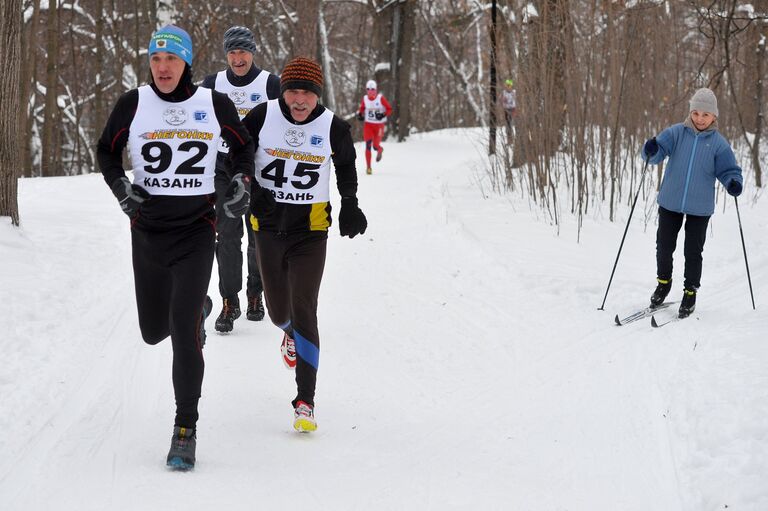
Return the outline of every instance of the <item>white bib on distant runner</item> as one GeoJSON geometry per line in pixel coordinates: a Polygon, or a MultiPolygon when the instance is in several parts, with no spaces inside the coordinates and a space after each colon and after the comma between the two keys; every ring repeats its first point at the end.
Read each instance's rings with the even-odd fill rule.
{"type": "Polygon", "coordinates": [[[256,178],[261,186],[271,190],[278,202],[300,204],[308,204],[326,202],[330,201],[329,190],[331,156],[330,129],[334,114],[327,109],[317,118],[308,124],[298,125],[293,124],[286,119],[281,111],[278,100],[269,100],[265,120],[258,135],[259,143],[255,158],[256,178]]]}
{"type": "Polygon", "coordinates": [[[382,94],[378,93],[375,99],[371,100],[366,94],[363,99],[365,106],[365,122],[377,124],[382,124],[386,123],[386,117],[380,120],[376,119],[375,115],[377,112],[386,113],[386,109],[382,103],[382,94]]]}
{"type": "MultiPolygon", "coordinates": [[[[268,71],[261,70],[251,83],[243,87],[237,87],[230,82],[227,77],[227,70],[217,73],[214,88],[217,91],[227,94],[234,104],[237,110],[240,119],[242,120],[252,108],[263,102],[267,101],[267,82],[269,75],[268,71]]],[[[229,153],[229,148],[224,139],[222,138],[218,151],[225,153],[229,153]]]]}
{"type": "Polygon", "coordinates": [[[214,170],[221,129],[215,114],[211,90],[199,86],[193,97],[178,103],[163,101],[148,85],[139,87],[139,98],[136,112],[129,129],[128,146],[133,167],[134,182],[154,195],[187,196],[206,195],[214,192],[214,170]]]}

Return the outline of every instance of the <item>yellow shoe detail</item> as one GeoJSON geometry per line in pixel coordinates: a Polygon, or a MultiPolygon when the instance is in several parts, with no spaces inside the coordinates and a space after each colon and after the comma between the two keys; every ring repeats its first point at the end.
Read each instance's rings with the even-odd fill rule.
{"type": "Polygon", "coordinates": [[[368,167],[366,171],[366,173],[370,175],[371,173],[372,175],[372,168],[370,167],[368,167]]]}
{"type": "Polygon", "coordinates": [[[317,430],[317,424],[312,420],[307,418],[299,417],[301,418],[296,418],[293,425],[295,430],[299,432],[311,432],[317,430]]]}

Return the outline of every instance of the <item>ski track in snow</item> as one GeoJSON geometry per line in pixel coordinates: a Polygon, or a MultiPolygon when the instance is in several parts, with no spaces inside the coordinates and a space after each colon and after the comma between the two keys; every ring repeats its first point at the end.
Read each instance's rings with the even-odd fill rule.
{"type": "MultiPolygon", "coordinates": [[[[292,509],[307,501],[316,510],[674,510],[768,510],[768,350],[762,338],[768,327],[760,292],[767,287],[764,207],[741,200],[758,311],[751,310],[733,204],[718,205],[705,249],[704,280],[697,311],[687,320],[654,331],[648,319],[622,327],[613,326],[613,315],[644,305],[653,287],[655,227],[634,219],[604,311],[598,311],[625,222],[586,220],[578,244],[574,219],[563,213],[560,232],[515,196],[490,194],[479,167],[477,130],[449,130],[412,136],[407,144],[386,143],[386,154],[371,176],[360,175],[360,204],[369,219],[369,231],[356,239],[339,238],[337,225],[332,226],[319,310],[321,353],[317,395],[318,432],[302,436],[291,431],[293,376],[279,359],[280,331],[268,322],[237,321],[231,335],[216,335],[212,326],[220,307],[215,269],[210,289],[215,309],[207,321],[206,368],[198,436],[198,465],[193,473],[169,473],[164,465],[173,419],[170,341],[151,347],[141,342],[136,316],[127,221],[99,175],[20,181],[21,230],[0,225],[2,322],[0,381],[0,500],[1,510],[206,509],[292,509]]],[[[683,277],[676,269],[672,300],[683,277]]]]}

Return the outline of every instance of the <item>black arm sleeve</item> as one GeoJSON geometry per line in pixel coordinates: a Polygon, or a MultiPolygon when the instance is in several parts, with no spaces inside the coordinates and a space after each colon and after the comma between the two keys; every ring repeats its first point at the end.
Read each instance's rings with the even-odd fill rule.
{"type": "Polygon", "coordinates": [[[215,89],[215,83],[217,75],[218,74],[213,74],[205,77],[203,81],[201,82],[200,86],[206,88],[213,89],[211,90],[215,89]]]}
{"type": "Polygon", "coordinates": [[[234,105],[227,95],[213,90],[212,95],[215,114],[221,128],[221,135],[229,146],[229,153],[233,175],[240,173],[254,177],[254,142],[240,120],[234,105]]]}
{"type": "MultiPolygon", "coordinates": [[[[267,103],[264,102],[251,109],[242,121],[254,144],[254,152],[258,150],[259,146],[259,133],[265,122],[267,109],[267,103]]],[[[257,179],[252,179],[251,191],[252,195],[255,195],[261,187],[259,184],[257,179]]]]}
{"type": "Polygon", "coordinates": [[[266,86],[267,94],[268,99],[278,99],[280,96],[280,77],[271,73],[268,77],[266,86]]]}
{"type": "Polygon", "coordinates": [[[97,144],[97,159],[100,169],[107,184],[111,187],[115,180],[126,176],[123,166],[122,153],[128,141],[129,129],[137,109],[139,96],[138,89],[134,89],[122,95],[118,100],[110,116],[97,144]]]}
{"type": "Polygon", "coordinates": [[[259,144],[259,134],[265,122],[267,110],[267,103],[264,102],[251,109],[242,121],[246,130],[252,139],[254,144],[254,151],[258,150],[259,144]]]}
{"type": "Polygon", "coordinates": [[[330,133],[332,156],[335,169],[337,185],[341,198],[356,197],[358,184],[355,166],[356,154],[349,124],[336,115],[334,115],[331,126],[330,133]]]}

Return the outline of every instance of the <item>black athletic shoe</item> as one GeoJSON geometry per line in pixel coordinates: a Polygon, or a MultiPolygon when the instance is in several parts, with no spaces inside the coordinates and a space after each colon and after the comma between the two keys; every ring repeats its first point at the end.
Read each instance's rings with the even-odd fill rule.
{"type": "Polygon", "coordinates": [[[380,162],[383,156],[383,148],[382,148],[377,151],[376,160],[376,162],[380,162]]]}
{"type": "Polygon", "coordinates": [[[657,278],[658,285],[650,299],[651,307],[656,307],[662,304],[669,293],[670,292],[672,280],[670,279],[665,280],[660,278],[657,278]]]}
{"type": "Polygon", "coordinates": [[[206,340],[205,321],[210,314],[213,306],[212,299],[207,294],[203,307],[199,330],[199,336],[201,348],[204,347],[206,340]]]}
{"type": "Polygon", "coordinates": [[[215,323],[215,328],[217,332],[225,333],[233,331],[233,326],[234,320],[240,317],[241,313],[239,299],[236,297],[230,299],[226,298],[223,299],[223,308],[215,323]]]}
{"type": "Polygon", "coordinates": [[[696,297],[697,291],[694,289],[685,289],[679,310],[679,318],[685,318],[695,311],[696,297]]]}
{"type": "Polygon", "coordinates": [[[262,296],[260,292],[258,295],[248,297],[248,306],[246,314],[247,319],[251,321],[262,321],[265,315],[265,312],[262,300],[262,296]]]}
{"type": "Polygon", "coordinates": [[[188,471],[194,468],[195,464],[196,436],[195,429],[176,426],[175,425],[171,442],[171,446],[167,458],[167,466],[174,470],[188,471]]]}

